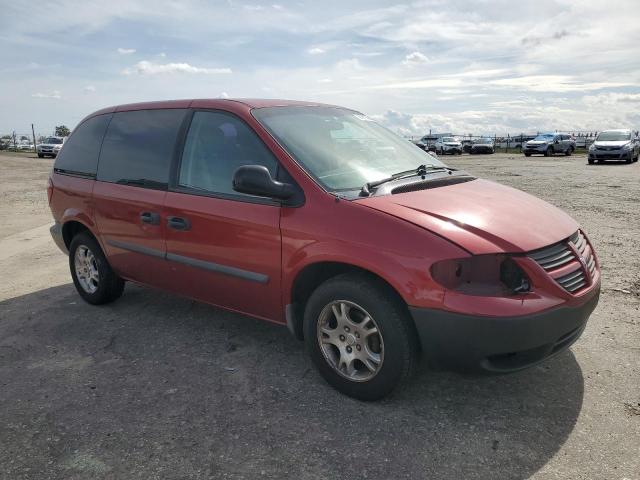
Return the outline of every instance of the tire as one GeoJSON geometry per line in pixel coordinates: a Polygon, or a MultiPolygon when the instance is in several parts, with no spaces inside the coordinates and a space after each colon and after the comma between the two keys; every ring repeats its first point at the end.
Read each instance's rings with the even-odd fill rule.
{"type": "Polygon", "coordinates": [[[43,154],[39,153],[36,155],[40,158],[42,158],[45,156],[43,154]]]}
{"type": "Polygon", "coordinates": [[[634,157],[630,156],[624,161],[628,164],[631,164],[633,160],[633,158],[634,157]]]}
{"type": "Polygon", "coordinates": [[[344,274],[328,279],[313,292],[306,305],[303,326],[306,346],[314,363],[322,376],[329,384],[344,394],[365,401],[377,400],[389,394],[400,384],[411,376],[417,361],[418,349],[417,335],[406,308],[385,285],[373,278],[363,274],[344,274]],[[376,328],[378,333],[363,334],[376,328]],[[341,363],[345,356],[349,363],[341,363]],[[369,363],[368,367],[358,356],[369,363]]]}
{"type": "Polygon", "coordinates": [[[548,157],[553,156],[554,152],[553,147],[551,146],[549,146],[546,150],[544,154],[545,157],[548,157]]]}
{"type": "Polygon", "coordinates": [[[565,156],[571,156],[573,152],[573,147],[570,146],[565,153],[565,156]]]}
{"type": "Polygon", "coordinates": [[[595,163],[595,159],[588,158],[588,163],[591,165],[595,163]]]}
{"type": "Polygon", "coordinates": [[[81,232],[72,239],[69,250],[69,264],[72,278],[79,295],[87,302],[94,305],[106,304],[115,300],[122,295],[124,288],[124,282],[111,268],[98,242],[88,232],[81,232]],[[84,276],[78,276],[81,272],[84,276]],[[76,256],[79,257],[76,263],[76,256]]]}
{"type": "Polygon", "coordinates": [[[524,153],[525,157],[530,157],[531,155],[531,153],[524,153]]]}

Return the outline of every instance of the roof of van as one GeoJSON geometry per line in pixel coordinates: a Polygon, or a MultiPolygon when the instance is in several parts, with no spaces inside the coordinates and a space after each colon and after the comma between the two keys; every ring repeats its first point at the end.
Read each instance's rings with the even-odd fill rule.
{"type": "Polygon", "coordinates": [[[258,99],[236,98],[230,99],[213,98],[209,99],[191,99],[155,101],[136,103],[118,105],[104,108],[92,114],[110,113],[120,111],[126,111],[148,109],[181,108],[198,107],[213,107],[234,104],[241,104],[250,108],[259,108],[281,106],[334,106],[315,102],[278,99],[258,99]]]}

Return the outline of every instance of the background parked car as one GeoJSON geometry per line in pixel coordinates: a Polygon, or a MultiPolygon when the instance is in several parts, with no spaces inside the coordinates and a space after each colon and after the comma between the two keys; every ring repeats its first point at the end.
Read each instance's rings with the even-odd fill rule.
{"type": "Polygon", "coordinates": [[[435,144],[435,151],[441,155],[448,154],[462,154],[462,144],[459,140],[454,137],[442,137],[437,140],[435,144]]]}
{"type": "Polygon", "coordinates": [[[60,137],[47,137],[43,143],[37,145],[37,154],[39,158],[42,158],[48,156],[55,158],[59,152],[62,147],[64,142],[64,138],[60,137]]]}
{"type": "Polygon", "coordinates": [[[562,153],[568,156],[572,154],[575,150],[576,143],[572,136],[567,134],[547,133],[545,134],[541,134],[529,141],[525,143],[523,151],[524,155],[528,157],[533,154],[541,154],[545,156],[550,156],[558,153],[562,153]]]}
{"type": "Polygon", "coordinates": [[[589,148],[588,153],[588,163],[593,164],[596,160],[603,163],[607,160],[623,160],[629,163],[637,161],[640,154],[640,142],[630,129],[618,129],[616,130],[608,130],[600,132],[589,148]]]}
{"type": "Polygon", "coordinates": [[[493,139],[489,138],[483,138],[473,142],[470,152],[472,154],[478,154],[480,153],[491,154],[495,153],[495,147],[493,139]]]}
{"type": "Polygon", "coordinates": [[[474,142],[472,141],[474,140],[463,140],[461,141],[463,152],[467,153],[471,153],[472,146],[474,142]]]}

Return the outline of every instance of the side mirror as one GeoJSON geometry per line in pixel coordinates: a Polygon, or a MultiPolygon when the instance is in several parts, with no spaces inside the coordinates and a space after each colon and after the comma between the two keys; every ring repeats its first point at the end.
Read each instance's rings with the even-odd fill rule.
{"type": "Polygon", "coordinates": [[[555,144],[558,144],[559,143],[559,139],[557,137],[554,141],[555,144]]]}
{"type": "Polygon", "coordinates": [[[238,192],[247,194],[284,200],[291,198],[295,192],[295,188],[291,184],[279,182],[273,179],[269,171],[265,166],[259,165],[249,165],[240,167],[235,171],[233,179],[233,189],[238,192]]]}

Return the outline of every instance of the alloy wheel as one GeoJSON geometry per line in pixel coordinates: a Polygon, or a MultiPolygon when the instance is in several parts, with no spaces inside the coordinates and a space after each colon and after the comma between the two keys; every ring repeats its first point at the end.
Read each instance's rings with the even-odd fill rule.
{"type": "Polygon", "coordinates": [[[74,258],[74,263],[75,271],[78,282],[84,291],[90,294],[94,293],[98,289],[99,281],[99,273],[96,259],[94,255],[88,247],[84,245],[80,245],[76,250],[74,258]]]}
{"type": "Polygon", "coordinates": [[[361,382],[370,380],[379,372],[384,360],[384,343],[378,326],[372,316],[367,313],[365,309],[353,302],[342,300],[337,300],[326,305],[321,312],[317,324],[317,340],[327,363],[340,375],[352,381],[361,382]]]}

